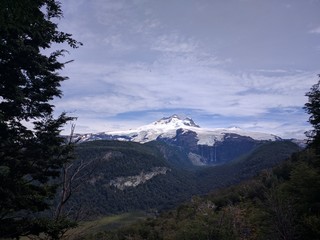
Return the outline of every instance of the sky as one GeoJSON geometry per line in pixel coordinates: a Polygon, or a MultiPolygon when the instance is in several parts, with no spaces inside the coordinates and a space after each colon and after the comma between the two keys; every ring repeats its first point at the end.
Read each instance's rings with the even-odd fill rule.
{"type": "Polygon", "coordinates": [[[199,125],[206,128],[239,127],[245,130],[272,133],[284,138],[304,138],[304,132],[311,128],[303,106],[308,100],[305,94],[318,80],[317,76],[320,72],[320,0],[90,0],[63,0],[61,5],[64,17],[58,21],[59,29],[72,34],[75,39],[84,44],[78,49],[66,49],[70,52],[61,61],[75,60],[65,66],[61,74],[70,78],[62,84],[63,98],[54,100],[57,114],[63,111],[77,117],[75,133],[85,133],[132,129],[174,114],[184,117],[190,117],[199,125]]]}

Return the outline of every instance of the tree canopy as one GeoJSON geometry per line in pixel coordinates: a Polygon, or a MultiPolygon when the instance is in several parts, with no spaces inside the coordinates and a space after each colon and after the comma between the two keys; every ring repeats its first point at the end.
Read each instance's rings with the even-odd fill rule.
{"type": "Polygon", "coordinates": [[[13,238],[25,235],[51,231],[51,236],[58,235],[48,221],[40,218],[35,214],[48,208],[57,188],[52,179],[59,176],[62,165],[69,160],[70,147],[64,144],[64,140],[60,135],[61,127],[72,119],[63,113],[58,117],[53,116],[54,106],[49,102],[56,97],[63,96],[59,85],[68,77],[60,76],[59,71],[64,67],[65,63],[59,62],[58,58],[64,54],[66,50],[56,50],[49,54],[44,53],[54,44],[67,43],[70,47],[75,48],[82,44],[72,38],[71,34],[59,31],[58,26],[54,20],[62,17],[62,10],[59,2],[54,0],[0,0],[0,7],[0,183],[0,236],[13,238]]]}
{"type": "Polygon", "coordinates": [[[309,131],[306,133],[309,138],[310,142],[309,145],[315,148],[318,153],[320,152],[320,100],[320,79],[318,82],[311,87],[310,91],[305,94],[308,98],[308,102],[306,103],[304,108],[309,115],[310,113],[309,121],[312,126],[313,126],[313,130],[309,131]]]}

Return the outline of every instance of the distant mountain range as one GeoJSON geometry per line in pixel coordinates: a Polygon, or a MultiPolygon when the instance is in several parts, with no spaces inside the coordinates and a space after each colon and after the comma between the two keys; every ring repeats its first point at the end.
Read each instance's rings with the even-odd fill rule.
{"type": "Polygon", "coordinates": [[[95,134],[91,133],[87,134],[78,134],[74,136],[82,142],[96,140],[109,140],[132,141],[142,143],[149,142],[155,140],[169,138],[173,138],[177,136],[177,130],[185,132],[194,132],[197,136],[197,145],[203,145],[212,146],[216,143],[224,140],[226,135],[233,134],[252,138],[254,140],[271,140],[269,141],[281,140],[281,138],[275,135],[263,133],[245,131],[237,127],[227,128],[216,128],[214,129],[202,128],[198,125],[190,118],[181,118],[175,114],[171,116],[163,118],[150,124],[142,126],[136,129],[132,129],[124,131],[116,131],[104,132],[95,134]]]}
{"type": "Polygon", "coordinates": [[[150,124],[142,126],[138,128],[125,131],[119,131],[105,132],[94,134],[74,134],[75,141],[84,142],[99,140],[112,140],[136,142],[141,143],[145,143],[153,141],[159,141],[182,148],[187,152],[189,160],[195,165],[214,165],[228,162],[240,156],[249,152],[262,143],[273,141],[284,141],[279,137],[272,134],[245,131],[237,127],[227,128],[216,128],[212,129],[206,128],[202,128],[198,125],[190,118],[181,118],[175,114],[171,116],[163,118],[150,124]]]}
{"type": "Polygon", "coordinates": [[[175,114],[136,129],[126,131],[108,132],[96,134],[77,134],[73,136],[78,143],[75,149],[75,160],[69,169],[70,173],[74,172],[84,176],[73,182],[73,186],[79,186],[65,208],[70,210],[75,216],[80,212],[89,217],[103,216],[107,214],[140,210],[155,212],[173,207],[197,194],[206,194],[215,189],[234,184],[254,176],[264,169],[270,169],[283,161],[293,153],[299,151],[299,145],[271,134],[244,131],[238,128],[212,129],[201,128],[190,118],[181,118],[175,114]],[[81,206],[80,210],[75,209],[74,206],[81,206]]]}

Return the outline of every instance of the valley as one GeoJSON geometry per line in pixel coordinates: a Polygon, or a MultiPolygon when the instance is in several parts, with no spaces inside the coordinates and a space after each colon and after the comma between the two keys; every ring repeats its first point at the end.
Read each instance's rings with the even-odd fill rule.
{"type": "MultiPolygon", "coordinates": [[[[79,227],[71,234],[77,239],[172,239],[271,239],[316,239],[319,234],[319,179],[319,158],[313,149],[307,149],[296,153],[294,146],[291,142],[274,142],[264,144],[257,148],[249,154],[227,164],[213,167],[197,167],[192,170],[194,179],[198,181],[197,190],[202,190],[169,208],[158,211],[157,207],[146,209],[142,211],[130,211],[126,213],[110,214],[106,217],[100,217],[92,221],[80,223],[79,227]],[[87,229],[79,235],[81,229],[87,229]]],[[[144,197],[148,194],[141,193],[144,197]]],[[[150,184],[147,181],[144,185],[150,184]]],[[[159,193],[158,197],[163,194],[159,193]]]]}
{"type": "Polygon", "coordinates": [[[76,147],[77,162],[93,161],[85,170],[91,172],[70,200],[68,204],[70,208],[74,205],[81,205],[83,214],[88,218],[131,211],[149,211],[156,212],[170,209],[189,199],[194,195],[202,195],[219,188],[232,185],[256,175],[263,169],[271,168],[299,150],[297,145],[289,141],[268,142],[263,143],[246,153],[227,163],[214,166],[196,166],[192,164],[185,149],[165,143],[156,141],[143,144],[131,142],[101,140],[82,143],[76,147]]]}
{"type": "Polygon", "coordinates": [[[89,234],[117,228],[124,225],[101,220],[114,216],[115,219],[130,216],[128,220],[130,224],[136,221],[135,214],[129,214],[139,212],[148,217],[154,218],[183,204],[189,202],[197,196],[205,196],[210,193],[235,185],[258,176],[261,172],[272,168],[282,163],[293,154],[300,151],[301,147],[291,140],[285,140],[273,135],[247,132],[238,129],[228,130],[211,130],[206,132],[197,125],[190,119],[179,119],[176,115],[159,120],[152,124],[156,130],[150,128],[147,132],[143,126],[144,136],[150,136],[149,140],[139,141],[130,137],[139,135],[135,129],[135,135],[109,135],[97,140],[97,135],[90,134],[90,138],[84,138],[84,135],[74,135],[74,141],[78,140],[75,149],[75,159],[71,170],[76,171],[80,165],[84,165],[80,173],[83,177],[73,183],[78,186],[64,207],[74,216],[80,216],[83,222],[76,231],[80,231],[86,225],[95,224],[99,229],[94,231],[84,230],[89,234]]]}

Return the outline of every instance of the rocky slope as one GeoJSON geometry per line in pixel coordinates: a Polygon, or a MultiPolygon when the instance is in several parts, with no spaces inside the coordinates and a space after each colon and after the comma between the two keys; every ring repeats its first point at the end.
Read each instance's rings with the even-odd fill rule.
{"type": "Polygon", "coordinates": [[[74,135],[79,142],[84,142],[96,140],[110,140],[129,141],[143,143],[154,141],[161,141],[166,143],[184,148],[190,157],[190,161],[197,165],[208,165],[226,163],[240,156],[249,152],[263,142],[270,141],[282,141],[280,137],[270,134],[255,132],[251,132],[245,131],[239,128],[218,128],[214,129],[202,128],[198,125],[190,118],[180,118],[177,114],[172,116],[163,118],[150,124],[134,129],[126,131],[121,131],[107,132],[96,134],[83,134],[74,135]]]}

